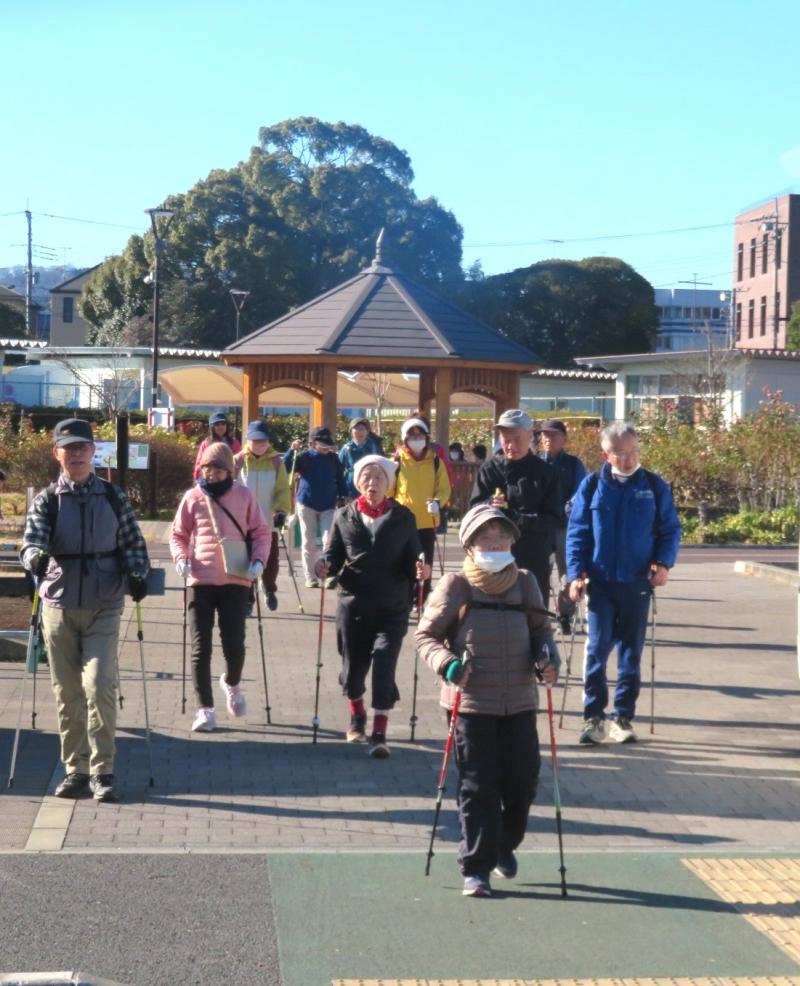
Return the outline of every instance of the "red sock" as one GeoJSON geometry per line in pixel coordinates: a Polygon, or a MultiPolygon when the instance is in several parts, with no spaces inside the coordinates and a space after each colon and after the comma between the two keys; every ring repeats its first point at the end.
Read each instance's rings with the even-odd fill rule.
{"type": "Polygon", "coordinates": [[[386,735],[388,726],[388,715],[380,713],[376,713],[374,716],[373,725],[373,731],[386,735]]]}
{"type": "Polygon", "coordinates": [[[349,700],[349,706],[351,715],[360,715],[358,716],[366,715],[366,711],[363,698],[360,698],[355,700],[349,700]]]}

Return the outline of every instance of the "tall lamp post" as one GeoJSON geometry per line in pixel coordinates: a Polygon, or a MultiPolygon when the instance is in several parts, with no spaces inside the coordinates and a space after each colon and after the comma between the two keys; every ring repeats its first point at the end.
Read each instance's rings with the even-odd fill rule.
{"type": "Polygon", "coordinates": [[[159,311],[160,303],[159,274],[160,260],[164,246],[164,237],[174,215],[174,210],[163,207],[156,207],[144,210],[150,217],[154,240],[154,265],[152,275],[153,292],[154,300],[153,304],[152,367],[151,408],[155,408],[158,403],[158,357],[159,335],[159,311]]]}
{"type": "Polygon", "coordinates": [[[237,343],[239,339],[239,331],[240,315],[246,301],[249,296],[250,292],[245,290],[232,288],[229,291],[236,312],[235,329],[235,336],[237,343]]]}

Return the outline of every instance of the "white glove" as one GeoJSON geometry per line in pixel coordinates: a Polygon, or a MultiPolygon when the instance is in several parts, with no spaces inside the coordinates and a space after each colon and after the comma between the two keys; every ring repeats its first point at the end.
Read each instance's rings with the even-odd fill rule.
{"type": "Polygon", "coordinates": [[[256,561],[249,564],[247,575],[250,581],[255,581],[263,574],[264,567],[261,561],[256,561]]]}
{"type": "Polygon", "coordinates": [[[290,531],[293,527],[297,521],[297,517],[293,512],[287,515],[284,526],[284,530],[290,531]]]}
{"type": "Polygon", "coordinates": [[[427,509],[428,513],[434,516],[440,514],[440,507],[438,501],[433,499],[427,501],[427,509]]]}
{"type": "Polygon", "coordinates": [[[178,575],[181,580],[184,580],[191,576],[191,560],[181,557],[176,564],[176,570],[178,575]]]}

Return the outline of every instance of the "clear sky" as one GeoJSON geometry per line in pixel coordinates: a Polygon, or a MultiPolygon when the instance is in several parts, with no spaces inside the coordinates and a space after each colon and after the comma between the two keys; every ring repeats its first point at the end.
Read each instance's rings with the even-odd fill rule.
{"type": "Polygon", "coordinates": [[[479,258],[487,274],[508,270],[549,257],[621,256],[657,286],[673,286],[694,276],[723,289],[731,283],[733,216],[743,208],[778,192],[800,191],[800,73],[797,68],[798,0],[697,0],[618,2],[540,0],[357,2],[350,0],[73,0],[6,1],[0,23],[3,89],[0,164],[0,267],[25,262],[25,207],[34,212],[34,241],[61,262],[87,267],[122,249],[130,232],[146,227],[144,209],[188,188],[214,168],[228,168],[247,156],[261,126],[302,115],[357,123],[399,145],[412,156],[417,196],[435,195],[464,225],[464,266],[479,258]],[[47,218],[44,213],[119,226],[47,218]],[[644,233],[619,239],[587,239],[644,233]]]}

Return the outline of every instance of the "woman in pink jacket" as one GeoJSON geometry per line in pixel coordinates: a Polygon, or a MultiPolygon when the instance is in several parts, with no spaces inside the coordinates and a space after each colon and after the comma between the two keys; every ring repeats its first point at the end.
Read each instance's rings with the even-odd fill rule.
{"type": "Polygon", "coordinates": [[[200,460],[200,477],[196,485],[185,493],[173,522],[170,543],[171,554],[179,575],[189,586],[188,611],[192,645],[192,675],[199,708],[191,730],[209,732],[216,726],[211,679],[212,634],[216,611],[219,615],[220,635],[227,669],[219,679],[229,714],[237,717],[245,714],[245,700],[240,684],[245,655],[245,625],[250,584],[262,574],[270,550],[271,530],[253,493],[234,481],[233,453],[228,445],[220,442],[209,445],[200,460]],[[227,572],[222,546],[223,541],[244,542],[248,545],[249,566],[238,575],[227,572]]]}

